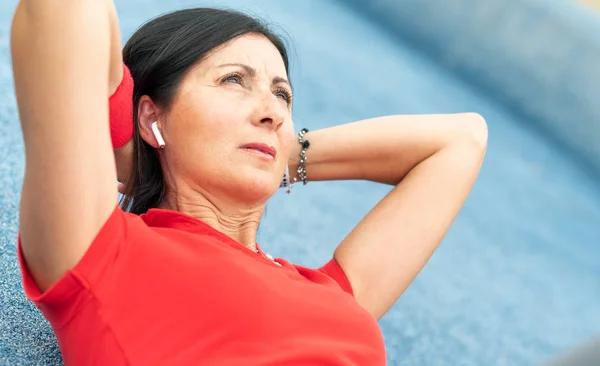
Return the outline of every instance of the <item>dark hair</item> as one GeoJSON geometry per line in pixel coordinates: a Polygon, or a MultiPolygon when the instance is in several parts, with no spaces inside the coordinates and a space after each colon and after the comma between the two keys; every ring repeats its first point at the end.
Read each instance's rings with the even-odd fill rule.
{"type": "Polygon", "coordinates": [[[289,62],[286,47],[282,40],[260,21],[240,12],[208,8],[196,8],[177,11],[163,15],[146,23],[135,32],[124,47],[123,54],[125,64],[129,67],[134,80],[133,109],[135,123],[133,162],[124,197],[121,202],[122,208],[136,214],[141,214],[152,208],[158,207],[165,198],[166,190],[162,168],[155,148],[146,143],[140,136],[138,117],[138,105],[141,97],[147,95],[158,105],[168,110],[180,84],[187,72],[207,55],[213,49],[239,36],[250,33],[262,34],[273,43],[281,55],[287,72],[289,72],[289,62]]]}

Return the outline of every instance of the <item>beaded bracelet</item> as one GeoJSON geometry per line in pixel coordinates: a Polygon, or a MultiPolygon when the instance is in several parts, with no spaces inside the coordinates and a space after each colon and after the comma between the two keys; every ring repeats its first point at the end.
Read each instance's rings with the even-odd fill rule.
{"type": "Polygon", "coordinates": [[[286,165],[286,170],[284,176],[280,185],[280,188],[287,188],[286,193],[290,194],[293,185],[299,181],[302,181],[305,186],[308,182],[306,172],[306,150],[309,148],[310,144],[308,140],[304,140],[304,136],[308,131],[308,129],[304,128],[298,133],[298,141],[301,146],[299,166],[293,179],[289,180],[289,167],[290,166],[286,165]]]}
{"type": "Polygon", "coordinates": [[[306,151],[310,146],[309,140],[304,140],[304,136],[308,131],[308,129],[304,128],[298,133],[298,141],[301,145],[300,158],[299,165],[297,171],[297,175],[293,179],[292,184],[293,184],[301,180],[305,186],[308,182],[306,172],[306,166],[305,164],[307,159],[306,155],[306,151]]]}

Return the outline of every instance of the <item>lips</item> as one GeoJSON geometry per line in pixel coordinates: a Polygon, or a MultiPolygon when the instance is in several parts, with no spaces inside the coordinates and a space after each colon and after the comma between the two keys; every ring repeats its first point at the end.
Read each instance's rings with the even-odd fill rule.
{"type": "Polygon", "coordinates": [[[264,154],[269,155],[273,158],[275,158],[277,153],[277,150],[273,147],[269,145],[261,143],[248,143],[250,144],[243,145],[242,148],[244,149],[253,150],[264,154]]]}

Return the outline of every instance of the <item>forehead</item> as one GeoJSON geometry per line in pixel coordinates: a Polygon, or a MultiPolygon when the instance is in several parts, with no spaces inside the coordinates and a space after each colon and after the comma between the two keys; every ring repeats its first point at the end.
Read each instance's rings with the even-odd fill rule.
{"type": "Polygon", "coordinates": [[[253,33],[244,35],[236,38],[215,49],[204,61],[200,63],[199,68],[207,70],[223,64],[234,63],[239,63],[247,65],[261,72],[265,72],[272,76],[286,76],[285,66],[281,55],[273,43],[263,35],[253,33]]]}

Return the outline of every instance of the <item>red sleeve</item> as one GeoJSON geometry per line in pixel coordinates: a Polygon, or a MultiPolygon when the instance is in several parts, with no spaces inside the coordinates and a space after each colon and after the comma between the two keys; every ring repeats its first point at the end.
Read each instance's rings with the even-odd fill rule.
{"type": "Polygon", "coordinates": [[[18,256],[25,294],[42,312],[55,329],[60,328],[70,321],[82,306],[84,306],[91,297],[90,290],[90,283],[98,282],[108,276],[117,276],[118,274],[109,272],[115,271],[114,263],[121,250],[121,245],[125,240],[126,214],[117,206],[111,215],[103,226],[82,258],[75,267],[66,273],[46,291],[42,293],[37,286],[30,273],[22,253],[20,235],[18,239],[18,256]]]}
{"type": "Polygon", "coordinates": [[[320,268],[317,270],[331,278],[338,283],[341,288],[346,292],[353,296],[354,296],[352,288],[350,283],[345,273],[337,261],[333,257],[330,261],[320,268]]]}
{"type": "Polygon", "coordinates": [[[110,128],[112,143],[114,149],[121,147],[132,139],[134,130],[133,119],[133,93],[134,83],[130,71],[127,66],[123,62],[123,77],[121,82],[113,94],[109,99],[109,106],[110,128]]]}

